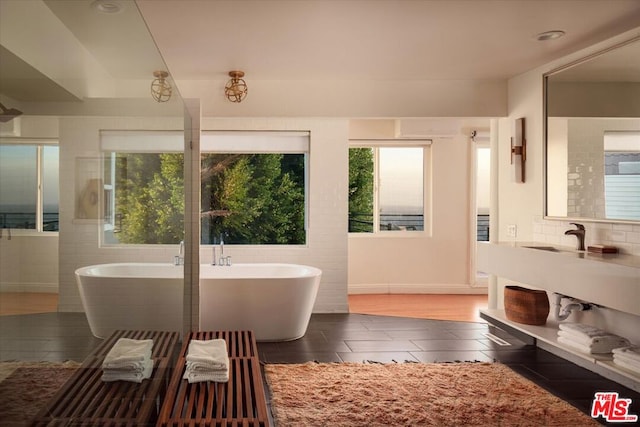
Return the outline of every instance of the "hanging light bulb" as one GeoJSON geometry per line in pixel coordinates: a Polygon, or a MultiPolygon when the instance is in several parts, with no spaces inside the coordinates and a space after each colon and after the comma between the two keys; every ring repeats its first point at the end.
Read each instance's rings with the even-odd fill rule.
{"type": "Polygon", "coordinates": [[[242,71],[230,71],[229,73],[230,79],[225,86],[225,95],[229,101],[237,103],[241,102],[246,97],[248,88],[246,82],[242,78],[246,74],[242,71]]]}
{"type": "Polygon", "coordinates": [[[169,101],[172,95],[172,88],[170,84],[166,79],[169,74],[165,71],[154,71],[153,75],[156,79],[151,82],[151,94],[154,100],[160,103],[169,101]]]}

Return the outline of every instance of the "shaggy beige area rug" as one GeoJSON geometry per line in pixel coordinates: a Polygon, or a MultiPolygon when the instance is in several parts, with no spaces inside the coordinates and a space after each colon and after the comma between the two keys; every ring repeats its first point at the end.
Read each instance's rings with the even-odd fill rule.
{"type": "Polygon", "coordinates": [[[493,363],[443,363],[423,364],[419,363],[389,364],[333,363],[329,364],[308,363],[304,364],[270,364],[264,366],[267,383],[270,390],[272,411],[277,426],[484,426],[577,426],[582,427],[600,424],[587,415],[501,364],[493,363]]]}
{"type": "Polygon", "coordinates": [[[27,425],[42,407],[60,388],[81,364],[70,361],[65,363],[42,362],[0,362],[0,426],[9,426],[14,427],[27,425]]]}

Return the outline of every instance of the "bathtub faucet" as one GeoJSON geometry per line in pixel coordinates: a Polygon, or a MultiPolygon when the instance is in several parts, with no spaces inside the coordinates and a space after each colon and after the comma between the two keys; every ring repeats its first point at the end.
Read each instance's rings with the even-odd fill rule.
{"type": "Polygon", "coordinates": [[[229,256],[224,257],[224,233],[221,233],[220,236],[220,244],[219,242],[220,248],[220,256],[218,264],[220,266],[230,266],[231,264],[231,257],[229,256]]]}
{"type": "Polygon", "coordinates": [[[184,241],[181,241],[179,245],[179,249],[178,253],[179,254],[174,257],[174,265],[177,266],[184,265],[184,241]]]}

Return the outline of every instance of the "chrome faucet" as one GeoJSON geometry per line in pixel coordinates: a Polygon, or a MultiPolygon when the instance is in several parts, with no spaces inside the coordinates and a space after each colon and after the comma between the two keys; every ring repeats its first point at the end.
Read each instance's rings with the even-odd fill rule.
{"type": "MultiPolygon", "coordinates": [[[[220,256],[218,264],[220,266],[231,266],[231,256],[224,256],[224,235],[222,232],[220,235],[220,244],[219,242],[220,250],[220,256]]],[[[214,245],[213,252],[213,261],[212,265],[216,265],[215,262],[215,247],[214,245]]]]}
{"type": "Polygon", "coordinates": [[[578,228],[565,231],[564,235],[575,235],[577,239],[577,251],[585,251],[585,229],[584,225],[577,223],[571,223],[569,224],[574,225],[578,228]]]}
{"type": "Polygon", "coordinates": [[[175,266],[184,265],[184,241],[181,241],[179,245],[179,249],[178,253],[179,254],[174,257],[174,264],[175,266]]]}

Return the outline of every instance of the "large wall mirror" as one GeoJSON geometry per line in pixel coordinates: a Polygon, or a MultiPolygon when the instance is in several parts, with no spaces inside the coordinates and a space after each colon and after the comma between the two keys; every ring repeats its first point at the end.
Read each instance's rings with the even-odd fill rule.
{"type": "Polygon", "coordinates": [[[640,36],[545,75],[546,181],[546,194],[545,213],[547,218],[566,218],[597,221],[630,222],[640,222],[640,36]]]}

